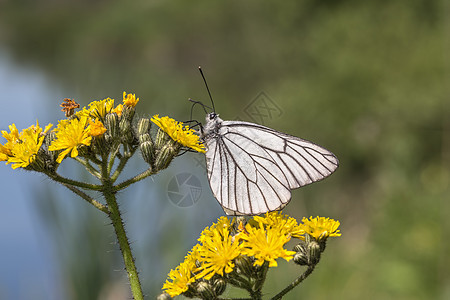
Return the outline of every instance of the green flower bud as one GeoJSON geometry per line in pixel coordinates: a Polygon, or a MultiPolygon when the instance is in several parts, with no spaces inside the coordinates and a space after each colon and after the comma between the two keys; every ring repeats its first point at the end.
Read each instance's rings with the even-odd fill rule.
{"type": "Polygon", "coordinates": [[[44,140],[44,144],[46,147],[45,146],[46,155],[50,161],[51,162],[54,164],[55,163],[58,156],[62,151],[62,150],[53,151],[49,151],[48,148],[51,145],[52,141],[56,139],[56,133],[53,131],[47,133],[44,140]]]}
{"type": "Polygon", "coordinates": [[[161,149],[170,139],[170,138],[167,133],[166,133],[161,129],[159,129],[156,135],[155,141],[155,145],[156,149],[161,149]]]}
{"type": "Polygon", "coordinates": [[[155,167],[157,171],[167,168],[167,167],[175,156],[177,155],[180,149],[180,147],[176,144],[169,142],[168,142],[158,153],[155,160],[155,167]]]}
{"type": "Polygon", "coordinates": [[[150,139],[150,141],[146,141],[142,143],[140,143],[139,147],[144,161],[151,165],[153,165],[155,160],[155,149],[153,144],[150,139]]]}
{"type": "Polygon", "coordinates": [[[132,121],[135,113],[135,109],[136,108],[125,105],[123,107],[122,114],[121,118],[127,120],[130,124],[132,121]]]}
{"type": "Polygon", "coordinates": [[[305,247],[304,249],[304,245],[300,244],[296,244],[298,245],[294,246],[293,251],[298,252],[306,252],[305,247]]]}
{"type": "Polygon", "coordinates": [[[137,130],[138,136],[145,135],[143,134],[148,134],[150,130],[151,124],[149,119],[147,118],[142,118],[138,121],[137,130]]]}
{"type": "Polygon", "coordinates": [[[213,284],[215,295],[218,296],[222,294],[225,291],[227,283],[225,279],[219,277],[219,278],[213,280],[213,284]]]}
{"type": "Polygon", "coordinates": [[[168,300],[173,299],[170,295],[166,293],[163,293],[157,296],[157,300],[168,300]]]}
{"type": "Polygon", "coordinates": [[[123,142],[129,144],[133,144],[134,142],[134,136],[132,127],[130,121],[125,118],[124,119],[122,114],[122,118],[120,120],[119,124],[120,134],[123,142]]]}
{"type": "Polygon", "coordinates": [[[208,282],[204,281],[200,282],[199,282],[197,286],[197,292],[202,299],[215,299],[216,297],[212,287],[211,286],[208,282]]]}
{"type": "Polygon", "coordinates": [[[245,256],[240,256],[235,259],[235,264],[237,273],[242,274],[245,276],[250,277],[251,277],[254,272],[253,271],[253,263],[249,257],[245,256]]]}
{"type": "Polygon", "coordinates": [[[30,170],[32,170],[38,172],[42,172],[46,170],[47,168],[45,160],[45,155],[46,155],[44,151],[38,151],[38,152],[31,163],[23,169],[30,170]]]}
{"type": "Polygon", "coordinates": [[[105,119],[105,123],[104,125],[107,130],[107,134],[111,136],[113,140],[119,136],[119,118],[117,114],[115,113],[110,113],[106,115],[105,119]]]}
{"type": "Polygon", "coordinates": [[[44,140],[44,144],[48,146],[46,147],[50,146],[52,141],[56,139],[56,132],[52,131],[51,131],[47,133],[46,134],[44,140]]]}
{"type": "Polygon", "coordinates": [[[294,255],[293,260],[296,264],[303,265],[308,265],[308,258],[306,254],[307,253],[302,252],[298,252],[294,255]]]}
{"type": "Polygon", "coordinates": [[[309,260],[310,264],[317,264],[320,259],[321,251],[320,249],[321,247],[319,243],[315,241],[312,241],[312,242],[308,244],[309,256],[309,260]]]}
{"type": "Polygon", "coordinates": [[[150,142],[153,144],[150,134],[146,133],[145,134],[139,135],[139,143],[150,142]]]}

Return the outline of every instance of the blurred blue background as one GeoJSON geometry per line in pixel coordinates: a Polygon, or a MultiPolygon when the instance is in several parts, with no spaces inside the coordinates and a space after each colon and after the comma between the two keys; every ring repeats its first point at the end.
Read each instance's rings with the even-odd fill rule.
{"type": "MultiPolygon", "coordinates": [[[[292,201],[283,212],[300,219],[304,216],[327,216],[341,221],[342,237],[330,241],[321,263],[313,275],[287,298],[344,299],[450,299],[449,218],[450,143],[449,54],[450,6],[445,0],[379,1],[235,1],[219,2],[197,1],[41,1],[0,1],[0,129],[5,130],[14,122],[20,130],[38,121],[42,126],[65,117],[58,107],[64,97],[73,98],[82,105],[109,97],[121,101],[123,91],[134,93],[141,99],[137,107],[138,116],[169,115],[178,120],[189,120],[190,106],[186,98],[209,101],[197,67],[203,66],[219,113],[223,119],[238,119],[256,122],[315,142],[333,151],[342,164],[334,175],[322,182],[294,191],[292,201]]],[[[63,188],[40,175],[4,166],[0,168],[0,187],[3,192],[0,203],[0,299],[124,299],[130,296],[122,261],[110,224],[104,216],[63,188]]],[[[209,191],[202,154],[189,153],[177,159],[164,171],[135,185],[118,195],[146,295],[151,299],[158,294],[170,269],[175,267],[194,244],[202,229],[224,213],[209,191]],[[182,205],[172,202],[189,194],[182,205]],[[192,179],[189,184],[179,185],[186,178],[192,179]]],[[[271,271],[264,291],[268,296],[281,289],[298,275],[299,269],[281,262],[279,267],[271,271]]],[[[78,166],[66,160],[61,169],[65,175],[81,179],[87,176],[78,166]]],[[[127,167],[123,179],[145,169],[143,161],[137,156],[127,167]]],[[[202,121],[205,115],[199,108],[193,117],[202,121]]]]}

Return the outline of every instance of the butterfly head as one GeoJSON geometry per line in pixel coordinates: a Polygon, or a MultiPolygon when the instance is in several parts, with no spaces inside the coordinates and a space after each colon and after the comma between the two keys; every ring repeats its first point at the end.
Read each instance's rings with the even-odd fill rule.
{"type": "Polygon", "coordinates": [[[201,138],[206,139],[213,137],[215,137],[218,133],[220,126],[221,128],[222,119],[219,118],[219,115],[214,112],[213,112],[206,114],[206,122],[205,126],[201,129],[201,138]]]}
{"type": "Polygon", "coordinates": [[[207,115],[207,119],[206,117],[207,121],[209,121],[207,120],[211,121],[217,118],[218,116],[219,115],[214,112],[209,113],[207,115]]]}

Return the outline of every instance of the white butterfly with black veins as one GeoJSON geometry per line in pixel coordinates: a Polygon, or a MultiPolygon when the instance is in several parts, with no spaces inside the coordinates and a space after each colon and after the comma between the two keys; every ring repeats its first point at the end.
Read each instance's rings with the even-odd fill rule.
{"type": "MultiPolygon", "coordinates": [[[[324,179],[333,173],[338,167],[339,161],[333,153],[311,142],[257,124],[240,121],[223,121],[215,112],[214,103],[203,73],[199,66],[200,71],[212,103],[212,113],[207,113],[205,126],[200,128],[200,137],[206,148],[206,160],[209,183],[215,197],[228,215],[256,215],[280,209],[287,205],[291,198],[291,190],[324,179]]],[[[195,104],[201,104],[206,111],[205,106],[200,102],[191,100],[195,104]]]]}
{"type": "Polygon", "coordinates": [[[311,142],[257,124],[240,121],[224,121],[213,111],[206,116],[206,123],[200,132],[200,136],[206,147],[206,160],[209,183],[214,195],[228,215],[255,215],[281,209],[288,204],[291,198],[291,190],[326,178],[336,170],[339,162],[335,155],[329,151],[311,142]]]}

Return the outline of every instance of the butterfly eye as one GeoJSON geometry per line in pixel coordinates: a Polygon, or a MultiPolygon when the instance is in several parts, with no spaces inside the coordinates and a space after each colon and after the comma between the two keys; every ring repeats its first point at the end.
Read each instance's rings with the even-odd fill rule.
{"type": "Polygon", "coordinates": [[[217,114],[215,113],[210,113],[209,115],[209,119],[212,120],[216,118],[217,114]]]}

